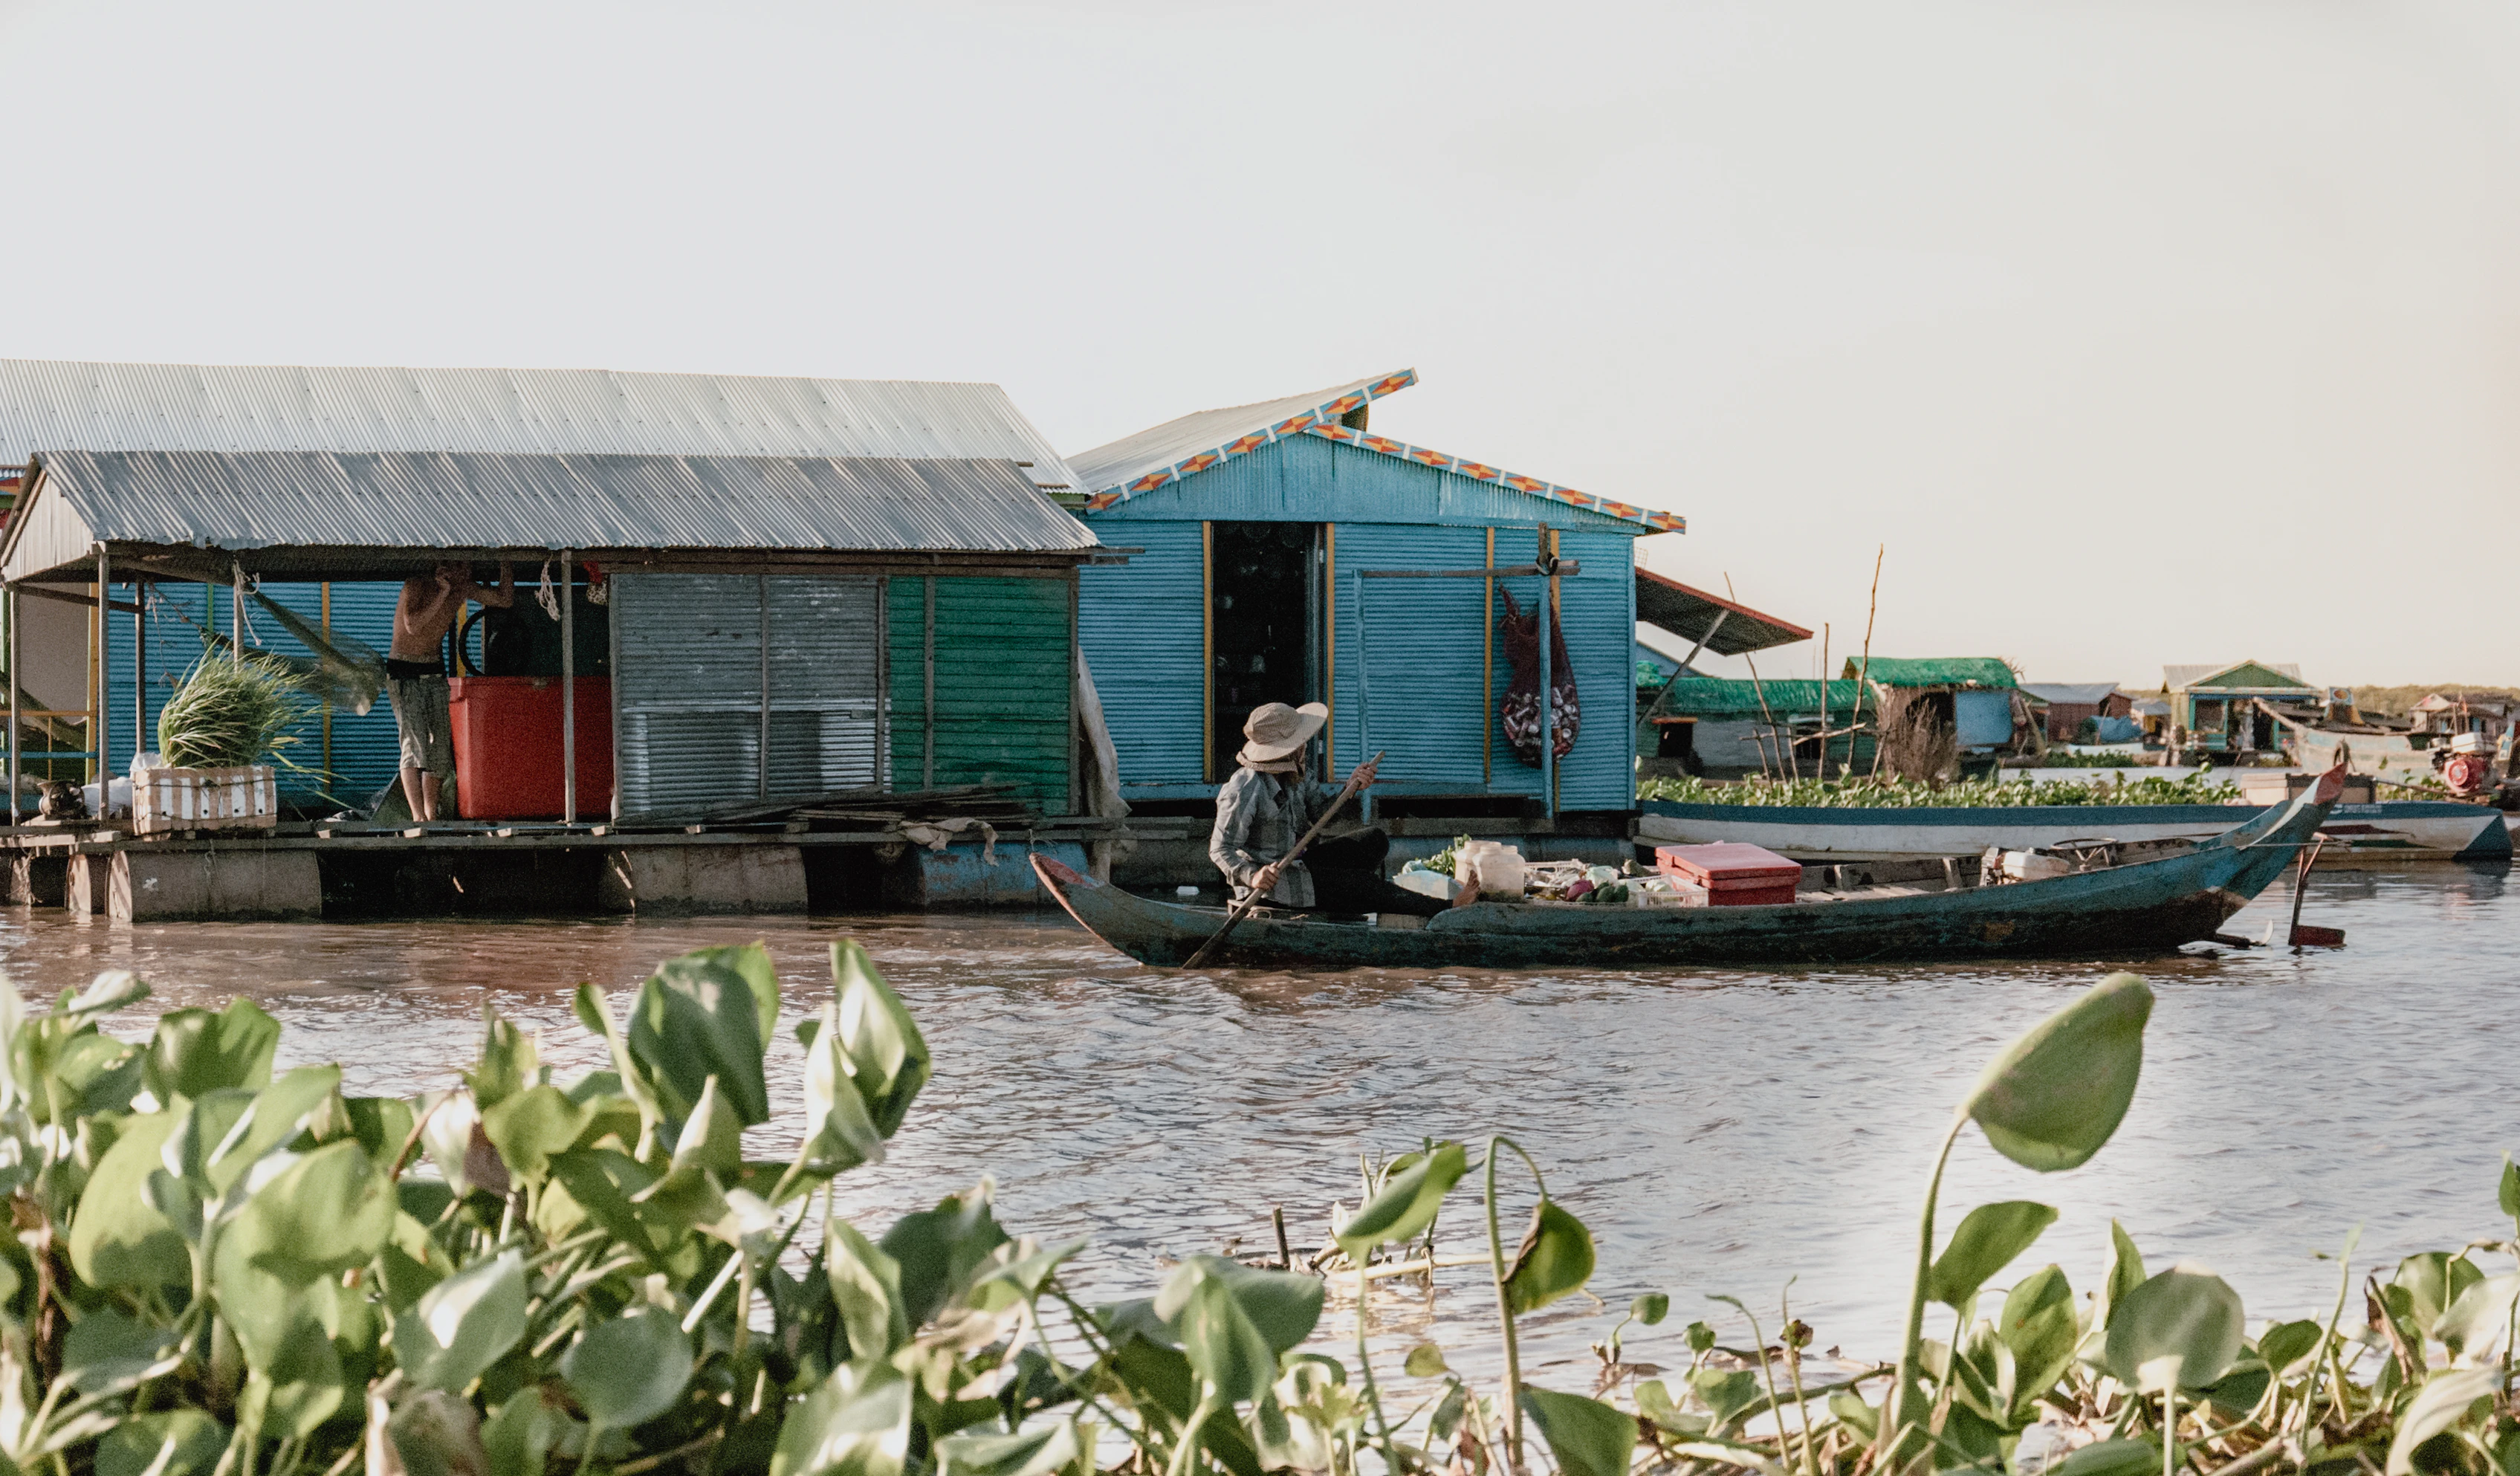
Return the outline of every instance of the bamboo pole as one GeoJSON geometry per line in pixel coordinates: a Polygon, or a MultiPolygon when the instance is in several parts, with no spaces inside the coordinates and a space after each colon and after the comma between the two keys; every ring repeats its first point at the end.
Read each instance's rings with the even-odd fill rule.
{"type": "Polygon", "coordinates": [[[1821,668],[1820,696],[1821,706],[1820,727],[1822,735],[1816,758],[1817,777],[1823,781],[1828,778],[1827,765],[1829,699],[1828,682],[1829,678],[1830,625],[1824,621],[1821,668]]]}
{"type": "MultiPolygon", "coordinates": [[[[1745,649],[1743,656],[1750,672],[1765,723],[1772,737],[1776,732],[1776,720],[1765,696],[1763,684],[1757,672],[1754,657],[1745,649]]],[[[1788,740],[1784,745],[1783,759],[1790,778],[1798,778],[1798,767],[1793,767],[1789,734],[1785,736],[1788,740]]],[[[1728,571],[1725,576],[1728,599],[1737,604],[1738,600],[1728,571]]],[[[1763,776],[1768,773],[1768,753],[1764,740],[1761,745],[1763,776]]]]}
{"type": "MultiPolygon", "coordinates": [[[[1883,558],[1886,553],[1886,544],[1876,546],[1876,563],[1868,610],[1868,621],[1859,675],[1855,713],[1850,719],[1850,727],[1860,726],[1861,707],[1868,689],[1868,656],[1877,606],[1878,586],[1883,558]]],[[[1877,778],[1881,760],[1881,735],[1876,731],[1876,751],[1870,777],[1877,778]]],[[[1876,730],[1879,725],[1879,705],[1876,700],[1876,730]]],[[[1852,742],[1850,738],[1850,769],[1853,755],[1852,742]]]]}

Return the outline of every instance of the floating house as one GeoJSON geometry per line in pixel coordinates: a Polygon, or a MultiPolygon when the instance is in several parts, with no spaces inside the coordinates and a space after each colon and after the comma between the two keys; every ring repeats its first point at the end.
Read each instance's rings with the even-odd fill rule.
{"type": "MultiPolygon", "coordinates": [[[[1077,817],[1086,800],[1074,631],[1078,569],[1101,554],[1095,536],[1052,500],[1073,484],[1065,465],[995,385],[529,371],[271,369],[0,362],[0,453],[22,481],[0,549],[22,717],[36,698],[87,740],[70,758],[114,773],[153,738],[165,696],[215,642],[303,654],[260,599],[382,651],[399,581],[442,561],[518,563],[521,610],[543,590],[579,638],[541,637],[554,666],[525,679],[548,693],[499,735],[520,751],[560,751],[576,778],[545,818],[578,823],[535,844],[575,853],[590,885],[627,906],[710,903],[675,890],[712,845],[770,847],[729,862],[714,900],[738,911],[802,908],[811,836],[699,838],[668,868],[626,835],[750,800],[845,790],[922,790],[993,783],[1042,817],[1077,817]]],[[[383,784],[395,768],[392,719],[382,702],[365,714],[330,711],[300,743],[317,811],[383,784]]],[[[268,844],[306,854],[262,912],[304,913],[337,888],[316,863],[328,835],[277,835],[268,844]]],[[[988,866],[1013,894],[1033,891],[1019,846],[988,866]]],[[[465,836],[467,855],[526,836],[465,836]]]]}
{"type": "Polygon", "coordinates": [[[2412,732],[2438,740],[2468,733],[2480,734],[2487,743],[2498,742],[2520,713],[2520,700],[2501,693],[2435,693],[2427,695],[2414,704],[2412,732]]]}
{"type": "Polygon", "coordinates": [[[1087,567],[1081,576],[1079,633],[1118,756],[1120,786],[1135,812],[1199,816],[1231,772],[1246,715],[1260,703],[1325,701],[1331,709],[1322,760],[1335,776],[1377,751],[1385,755],[1372,800],[1381,816],[1484,815],[1524,818],[1540,829],[1575,811],[1604,816],[1603,834],[1622,834],[1635,787],[1635,634],[1642,589],[1636,540],[1684,528],[1684,519],[1371,432],[1371,407],[1417,381],[1405,371],[1282,399],[1192,414],[1067,459],[1087,498],[1080,515],[1102,543],[1127,554],[1126,565],[1087,567]],[[1552,638],[1534,643],[1555,688],[1571,673],[1580,725],[1566,752],[1548,744],[1536,765],[1520,760],[1498,716],[1514,673],[1503,623],[1509,612],[1547,620],[1552,638]]]}
{"type": "Polygon", "coordinates": [[[1868,774],[1873,757],[1872,703],[1858,701],[1864,685],[1852,679],[1822,681],[1802,679],[1748,680],[1688,676],[1675,679],[1652,696],[1649,720],[1661,740],[1655,753],[1641,764],[1641,773],[1679,773],[1718,780],[1764,775],[1836,778],[1851,767],[1858,774],[1868,774]],[[1823,731],[1826,735],[1826,769],[1821,769],[1823,731]]]}
{"type": "Polygon", "coordinates": [[[2119,691],[2115,683],[2059,684],[2024,683],[2019,690],[2032,701],[2049,740],[2059,742],[2074,742],[2086,722],[2095,725],[2092,741],[2110,742],[2132,741],[2136,736],[2132,695],[2119,691]],[[2111,725],[2102,731],[2103,720],[2111,720],[2111,725]]]}
{"type": "Polygon", "coordinates": [[[1841,676],[1868,680],[1880,718],[1876,732],[1883,746],[1882,767],[1889,773],[1912,780],[1941,780],[1982,768],[1992,773],[1993,760],[1971,761],[2012,741],[2017,731],[2031,728],[2012,668],[2000,658],[1900,658],[1875,655],[1867,660],[1849,658],[1841,676]]]}
{"type": "Polygon", "coordinates": [[[2163,696],[2170,706],[2171,741],[2175,747],[2217,755],[2274,752],[2282,748],[2283,733],[2277,719],[2258,704],[2318,705],[2325,700],[2325,690],[2305,683],[2296,664],[2247,661],[2224,665],[2165,665],[2163,696]]]}

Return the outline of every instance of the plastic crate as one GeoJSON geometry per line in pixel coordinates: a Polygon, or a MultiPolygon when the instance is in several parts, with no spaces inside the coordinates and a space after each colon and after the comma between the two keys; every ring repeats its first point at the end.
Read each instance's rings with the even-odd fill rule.
{"type": "Polygon", "coordinates": [[[142,771],[133,781],[132,803],[134,831],[145,834],[184,830],[215,830],[276,827],[280,815],[276,768],[258,765],[228,768],[156,768],[142,771]]]}

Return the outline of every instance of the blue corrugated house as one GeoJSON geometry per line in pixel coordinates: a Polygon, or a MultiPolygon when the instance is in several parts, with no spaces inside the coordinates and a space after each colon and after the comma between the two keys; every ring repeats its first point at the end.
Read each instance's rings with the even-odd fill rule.
{"type": "Polygon", "coordinates": [[[1416,382],[1411,370],[1275,401],[1197,413],[1067,459],[1085,500],[1080,514],[1106,546],[1143,551],[1080,574],[1079,633],[1117,752],[1122,793],[1134,802],[1201,800],[1229,777],[1246,714],[1264,701],[1329,702],[1328,766],[1338,775],[1376,749],[1387,752],[1374,797],[1425,814],[1444,814],[1443,799],[1505,801],[1520,812],[1624,811],[1634,806],[1636,539],[1685,529],[1679,515],[1620,503],[1369,432],[1370,404],[1416,382]],[[1512,671],[1500,622],[1509,607],[1531,612],[1552,581],[1535,573],[1490,576],[1475,571],[1531,567],[1543,554],[1581,567],[1559,578],[1552,618],[1564,637],[1582,714],[1579,737],[1550,776],[1518,760],[1499,719],[1512,671]]]}

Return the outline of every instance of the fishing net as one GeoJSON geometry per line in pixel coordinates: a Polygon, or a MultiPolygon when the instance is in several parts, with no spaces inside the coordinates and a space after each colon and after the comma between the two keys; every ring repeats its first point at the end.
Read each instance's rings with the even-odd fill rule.
{"type": "MultiPolygon", "coordinates": [[[[1500,701],[1500,717],[1513,754],[1521,764],[1536,768],[1542,766],[1539,667],[1538,604],[1528,613],[1517,606],[1510,592],[1499,586],[1508,610],[1500,625],[1510,669],[1509,686],[1500,701]]],[[[1576,682],[1561,624],[1552,620],[1550,655],[1553,752],[1560,760],[1570,754],[1580,732],[1581,710],[1576,682]]]]}

